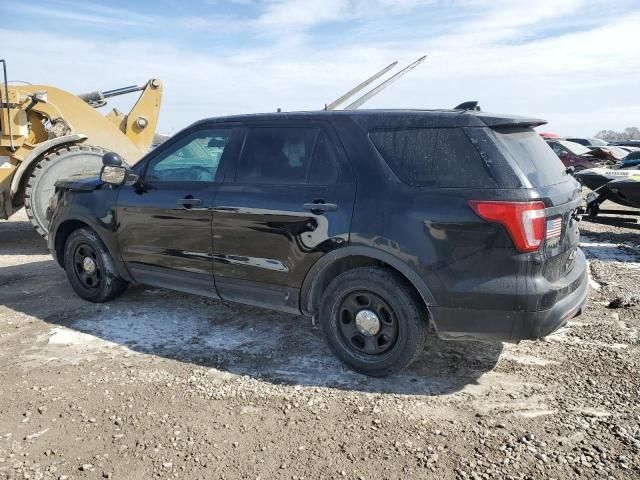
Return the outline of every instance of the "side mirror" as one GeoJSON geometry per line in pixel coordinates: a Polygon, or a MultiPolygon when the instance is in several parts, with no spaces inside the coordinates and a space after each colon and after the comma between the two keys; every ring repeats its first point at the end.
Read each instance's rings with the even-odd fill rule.
{"type": "Polygon", "coordinates": [[[121,166],[123,165],[123,161],[121,157],[117,153],[113,152],[108,152],[103,155],[102,160],[104,166],[121,166]]]}
{"type": "Polygon", "coordinates": [[[103,165],[101,170],[100,177],[102,181],[108,184],[118,186],[122,185],[127,181],[128,173],[127,167],[123,166],[123,160],[116,152],[109,152],[103,155],[102,160],[103,165]]]}

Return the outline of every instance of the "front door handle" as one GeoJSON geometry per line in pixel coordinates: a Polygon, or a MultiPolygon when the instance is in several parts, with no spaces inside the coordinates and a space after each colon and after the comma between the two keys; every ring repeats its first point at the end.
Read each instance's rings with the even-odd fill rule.
{"type": "Polygon", "coordinates": [[[305,203],[303,206],[304,209],[309,211],[317,215],[319,215],[323,213],[337,210],[337,204],[327,203],[323,201],[315,201],[310,203],[305,203]]]}
{"type": "Polygon", "coordinates": [[[202,201],[203,200],[194,198],[190,195],[188,195],[183,198],[178,200],[176,203],[184,208],[189,209],[195,206],[199,206],[202,205],[202,201]]]}

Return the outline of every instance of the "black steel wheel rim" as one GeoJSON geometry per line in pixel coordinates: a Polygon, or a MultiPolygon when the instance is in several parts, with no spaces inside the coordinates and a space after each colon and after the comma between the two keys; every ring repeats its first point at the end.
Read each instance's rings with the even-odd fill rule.
{"type": "Polygon", "coordinates": [[[102,272],[97,258],[97,254],[93,247],[87,244],[83,243],[75,248],[73,256],[74,272],[78,280],[85,288],[94,289],[99,287],[102,277],[102,272]]]}
{"type": "Polygon", "coordinates": [[[392,308],[383,298],[369,291],[357,291],[349,294],[341,301],[337,313],[337,324],[339,333],[343,341],[348,348],[358,353],[372,356],[384,354],[391,350],[397,342],[399,329],[396,315],[392,308]],[[363,315],[362,311],[371,318],[370,312],[374,313],[378,320],[378,329],[375,333],[371,331],[363,332],[357,321],[358,315],[363,315]]]}

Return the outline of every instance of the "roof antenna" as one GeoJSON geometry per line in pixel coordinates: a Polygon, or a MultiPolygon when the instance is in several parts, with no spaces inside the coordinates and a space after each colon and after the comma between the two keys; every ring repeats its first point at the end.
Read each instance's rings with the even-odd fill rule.
{"type": "Polygon", "coordinates": [[[379,93],[391,84],[410,71],[421,63],[426,59],[426,55],[425,55],[414,62],[380,84],[352,103],[346,107],[345,106],[345,110],[355,110],[361,106],[370,99],[379,93]]]}
{"type": "Polygon", "coordinates": [[[395,61],[389,65],[378,72],[364,81],[340,97],[324,107],[324,110],[335,110],[337,106],[341,104],[380,77],[396,66],[398,62],[395,61]]]}

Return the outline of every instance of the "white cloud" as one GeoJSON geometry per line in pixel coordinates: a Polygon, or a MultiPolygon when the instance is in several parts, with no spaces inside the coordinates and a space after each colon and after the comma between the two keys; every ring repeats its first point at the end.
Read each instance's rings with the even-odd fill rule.
{"type": "Polygon", "coordinates": [[[36,18],[47,18],[52,19],[65,20],[73,22],[95,24],[112,24],[117,23],[123,26],[133,26],[152,21],[153,17],[137,14],[129,10],[98,5],[89,3],[85,4],[63,0],[54,0],[47,6],[36,5],[27,3],[12,1],[8,1],[2,6],[7,11],[11,11],[22,15],[26,15],[36,18]]]}
{"type": "Polygon", "coordinates": [[[287,34],[291,29],[296,30],[304,29],[330,21],[338,21],[344,18],[347,13],[349,4],[347,0],[324,0],[320,2],[313,0],[279,0],[274,2],[267,4],[266,11],[258,18],[257,23],[264,26],[271,27],[276,27],[281,30],[281,34],[287,34]]]}

